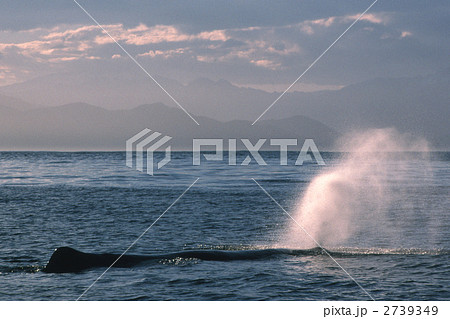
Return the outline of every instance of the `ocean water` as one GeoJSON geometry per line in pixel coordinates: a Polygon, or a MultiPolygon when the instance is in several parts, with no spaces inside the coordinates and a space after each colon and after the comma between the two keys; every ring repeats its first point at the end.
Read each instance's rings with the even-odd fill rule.
{"type": "MultiPolygon", "coordinates": [[[[321,153],[327,165],[320,166],[310,161],[301,166],[294,165],[297,154],[289,153],[289,166],[279,166],[277,153],[264,152],[263,156],[269,165],[228,166],[225,162],[205,162],[196,167],[192,167],[192,154],[185,152],[174,152],[170,163],[151,176],[125,166],[125,152],[0,152],[0,300],[75,300],[101,275],[105,268],[90,269],[79,273],[50,274],[42,271],[54,250],[61,245],[92,253],[122,253],[135,240],[198,178],[197,182],[149,230],[130,250],[130,254],[162,254],[195,249],[238,251],[285,247],[287,233],[292,232],[292,220],[286,213],[293,213],[312,179],[328,169],[340,165],[342,153],[321,153]],[[254,179],[287,211],[285,212],[255,183],[254,179]]],[[[391,184],[389,190],[397,194],[377,211],[357,211],[348,221],[345,238],[325,246],[335,260],[326,254],[276,254],[255,260],[210,261],[193,258],[160,259],[128,268],[112,268],[82,296],[81,300],[371,300],[358,284],[377,300],[450,300],[450,153],[431,153],[425,160],[420,154],[411,154],[400,166],[394,165],[385,183],[391,184]]],[[[288,247],[302,249],[307,247],[288,247]]]]}

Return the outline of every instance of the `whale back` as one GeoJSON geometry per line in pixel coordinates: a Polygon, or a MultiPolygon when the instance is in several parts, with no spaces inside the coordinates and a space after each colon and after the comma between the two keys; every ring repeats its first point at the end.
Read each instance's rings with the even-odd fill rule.
{"type": "Polygon", "coordinates": [[[142,256],[126,255],[122,256],[115,254],[99,254],[85,253],[69,247],[60,247],[55,250],[43,271],[49,273],[71,273],[80,272],[87,269],[98,267],[108,267],[114,265],[114,267],[130,267],[144,260],[151,258],[152,257],[142,256]]]}
{"type": "Polygon", "coordinates": [[[106,262],[100,262],[99,258],[96,258],[97,256],[81,252],[72,248],[68,247],[60,247],[55,250],[50,259],[44,270],[46,272],[54,273],[73,272],[79,272],[86,269],[94,267],[99,267],[103,266],[107,264],[106,262]]]}
{"type": "Polygon", "coordinates": [[[97,267],[131,267],[143,261],[182,258],[191,258],[209,261],[220,261],[249,260],[273,258],[284,255],[306,255],[311,256],[325,253],[322,248],[315,248],[303,250],[277,249],[243,250],[231,250],[227,251],[221,250],[187,250],[179,252],[156,255],[133,255],[103,254],[85,253],[69,247],[60,247],[55,250],[48,263],[43,271],[49,273],[72,273],[84,271],[84,270],[97,267]]]}

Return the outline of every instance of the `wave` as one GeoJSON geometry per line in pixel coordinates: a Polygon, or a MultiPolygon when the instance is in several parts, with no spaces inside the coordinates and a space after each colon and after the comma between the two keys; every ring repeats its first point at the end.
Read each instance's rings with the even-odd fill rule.
{"type": "Polygon", "coordinates": [[[4,274],[19,273],[36,273],[41,271],[45,268],[43,266],[35,265],[31,265],[21,266],[14,265],[10,266],[0,266],[0,275],[4,274]]]}

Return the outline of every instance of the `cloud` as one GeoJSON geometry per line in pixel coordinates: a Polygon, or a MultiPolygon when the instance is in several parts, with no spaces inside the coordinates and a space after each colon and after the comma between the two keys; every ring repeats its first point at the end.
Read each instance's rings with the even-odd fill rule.
{"type": "Polygon", "coordinates": [[[12,83],[16,80],[16,76],[15,75],[10,67],[4,65],[0,65],[0,84],[5,85],[12,83]]]}
{"type": "MultiPolygon", "coordinates": [[[[190,34],[183,32],[173,25],[158,25],[150,27],[140,23],[137,27],[127,29],[122,25],[112,25],[105,28],[115,40],[124,42],[131,45],[141,46],[145,45],[172,42],[189,42],[197,40],[216,41],[226,41],[229,39],[224,30],[217,30],[201,32],[197,34],[190,34]]],[[[106,44],[114,42],[109,36],[104,35],[96,37],[95,43],[100,44],[106,44]]]]}
{"type": "Polygon", "coordinates": [[[327,17],[329,18],[324,18],[320,19],[312,20],[304,22],[304,24],[316,25],[325,27],[329,27],[336,22],[336,17],[327,17]]]}
{"type": "MultiPolygon", "coordinates": [[[[46,35],[40,37],[45,40],[61,39],[70,40],[78,38],[82,38],[89,34],[90,33],[98,31],[98,27],[93,25],[88,25],[90,26],[83,26],[73,29],[68,29],[63,31],[59,31],[64,27],[56,27],[50,30],[50,31],[54,31],[46,35]]],[[[44,29],[40,28],[39,31],[44,31],[44,29]]]]}
{"type": "Polygon", "coordinates": [[[267,35],[273,32],[272,28],[254,27],[204,31],[196,33],[188,33],[173,25],[156,25],[150,27],[142,23],[134,27],[127,28],[121,23],[102,26],[111,36],[106,35],[97,25],[77,26],[62,25],[47,29],[41,28],[25,31],[20,31],[35,36],[32,40],[14,43],[0,43],[0,53],[14,54],[32,59],[39,63],[57,63],[70,62],[80,60],[109,59],[117,59],[122,56],[112,52],[117,51],[113,38],[120,43],[136,47],[134,51],[134,56],[152,58],[161,57],[165,59],[186,55],[196,61],[207,63],[217,62],[230,63],[237,60],[252,65],[273,70],[280,67],[282,63],[279,57],[298,54],[301,50],[298,44],[285,40],[268,39],[267,35]],[[191,43],[190,48],[185,45],[191,43]]]}
{"type": "MultiPolygon", "coordinates": [[[[94,54],[96,59],[101,58],[101,54],[96,54],[104,47],[115,42],[96,25],[78,26],[71,26],[61,25],[48,29],[40,28],[31,30],[19,31],[19,33],[25,33],[34,35],[34,39],[18,42],[0,43],[0,53],[15,54],[35,58],[36,61],[47,61],[51,63],[77,60],[82,59],[91,59],[94,54]]],[[[144,48],[135,56],[144,56],[155,57],[160,55],[171,56],[186,52],[182,47],[167,49],[149,49],[148,46],[159,44],[198,42],[197,46],[202,47],[204,43],[208,45],[218,42],[225,42],[230,39],[225,30],[214,30],[191,34],[184,32],[172,25],[158,25],[149,27],[144,24],[140,24],[132,28],[125,28],[123,24],[111,24],[102,26],[117,41],[126,44],[144,48]]],[[[118,58],[116,53],[108,57],[118,58]]]]}
{"type": "MultiPolygon", "coordinates": [[[[369,22],[373,24],[381,24],[386,25],[390,20],[390,15],[389,15],[385,13],[365,13],[360,19],[360,21],[365,21],[369,22]]],[[[342,17],[342,20],[348,22],[356,20],[360,15],[361,14],[357,14],[353,15],[349,15],[342,17]]]]}
{"type": "Polygon", "coordinates": [[[48,60],[53,63],[64,62],[78,60],[78,57],[62,57],[58,58],[52,58],[48,60]]]}
{"type": "Polygon", "coordinates": [[[179,49],[165,50],[151,50],[147,52],[140,54],[138,54],[138,56],[143,57],[149,57],[153,58],[159,56],[163,57],[165,59],[173,57],[177,55],[183,54],[189,49],[187,48],[177,48],[179,49]]]}
{"type": "Polygon", "coordinates": [[[230,39],[230,37],[225,34],[227,33],[223,30],[215,30],[207,32],[202,32],[197,35],[196,38],[204,40],[215,41],[220,41],[224,42],[230,39]]]}
{"type": "MultiPolygon", "coordinates": [[[[231,19],[226,24],[214,22],[206,26],[203,20],[189,23],[183,20],[165,19],[147,19],[143,13],[138,19],[143,23],[136,23],[118,16],[111,18],[102,17],[103,28],[134,57],[139,58],[143,65],[154,73],[175,77],[181,76],[181,69],[186,74],[184,81],[189,81],[191,77],[203,76],[247,83],[247,78],[253,78],[254,83],[273,81],[287,82],[294,79],[359,16],[356,4],[351,6],[334,5],[335,9],[315,10],[310,13],[286,12],[287,18],[282,14],[274,16],[273,20],[263,21],[249,16],[245,10],[240,13],[249,20],[231,19]]],[[[119,65],[129,62],[127,57],[108,35],[90,21],[85,19],[86,24],[62,24],[55,25],[42,24],[26,30],[0,30],[0,49],[1,63],[10,69],[9,75],[3,71],[2,78],[13,79],[13,73],[17,80],[49,73],[85,68],[89,70],[100,66],[116,70],[119,65]]],[[[384,12],[371,11],[363,16],[360,20],[318,65],[327,64],[327,68],[317,72],[310,72],[307,77],[316,83],[340,85],[365,79],[376,72],[379,77],[383,65],[387,66],[387,60],[400,69],[410,72],[411,68],[404,66],[403,58],[408,48],[408,59],[422,61],[424,51],[437,51],[423,45],[423,38],[434,48],[441,46],[443,41],[438,41],[416,26],[418,18],[407,20],[403,12],[395,11],[392,6],[383,7],[384,12]],[[383,58],[383,63],[368,71],[374,60],[383,58]],[[343,72],[343,68],[350,65],[356,70],[351,72],[343,72]],[[350,76],[359,72],[357,77],[350,76]],[[401,41],[406,38],[410,41],[401,41]]],[[[444,59],[428,59],[430,65],[436,65],[444,59]]],[[[252,8],[261,13],[267,12],[267,8],[252,8]]],[[[186,14],[174,7],[180,15],[186,14]]]]}
{"type": "Polygon", "coordinates": [[[401,36],[399,37],[403,38],[412,36],[412,33],[408,31],[402,31],[401,34],[401,36]]]}
{"type": "Polygon", "coordinates": [[[168,25],[158,25],[151,28],[146,28],[141,31],[137,31],[123,30],[123,31],[118,38],[126,43],[140,46],[144,45],[151,44],[166,42],[176,42],[189,41],[191,37],[187,34],[180,32],[176,27],[168,25]]]}
{"type": "MultiPolygon", "coordinates": [[[[352,22],[356,20],[360,15],[360,13],[357,14],[340,16],[334,16],[312,20],[307,20],[292,26],[296,27],[303,31],[305,34],[312,35],[318,31],[322,29],[342,24],[347,24],[352,22]]],[[[366,13],[358,20],[361,22],[367,22],[373,24],[378,24],[385,25],[389,22],[391,18],[391,14],[383,13],[366,13]]]]}
{"type": "Polygon", "coordinates": [[[88,52],[94,47],[93,37],[98,31],[98,27],[94,26],[69,27],[65,26],[59,26],[54,28],[46,29],[40,28],[31,30],[19,31],[19,33],[24,33],[33,34],[38,38],[28,41],[4,43],[0,43],[0,52],[6,54],[18,54],[23,56],[35,58],[38,61],[46,60],[49,62],[71,61],[83,58],[92,59],[88,52]]]}
{"type": "Polygon", "coordinates": [[[277,63],[273,61],[265,59],[261,59],[263,60],[251,60],[250,62],[258,66],[274,70],[278,68],[280,65],[280,63],[277,63]]]}

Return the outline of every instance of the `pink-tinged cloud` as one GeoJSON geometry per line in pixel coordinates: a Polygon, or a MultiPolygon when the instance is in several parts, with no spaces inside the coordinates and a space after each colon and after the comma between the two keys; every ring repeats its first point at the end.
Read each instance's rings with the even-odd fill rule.
{"type": "Polygon", "coordinates": [[[301,31],[306,34],[310,35],[314,34],[314,30],[312,26],[307,24],[304,24],[300,26],[301,31]]]}
{"type": "MultiPolygon", "coordinates": [[[[62,25],[47,29],[42,28],[29,30],[30,35],[27,40],[17,43],[0,43],[0,52],[30,58],[39,63],[58,63],[82,59],[89,60],[102,58],[97,52],[102,46],[114,44],[114,40],[130,45],[141,46],[147,46],[152,44],[186,42],[199,42],[198,46],[200,47],[226,41],[230,38],[224,30],[215,30],[189,34],[172,25],[158,25],[149,27],[144,24],[140,24],[133,28],[125,28],[123,24],[110,24],[102,26],[111,36],[106,35],[97,25],[79,26],[70,26],[62,25]]],[[[146,52],[136,55],[141,56],[169,58],[186,53],[185,48],[177,48],[154,50],[145,47],[146,52]]],[[[104,58],[115,59],[121,57],[118,55],[110,55],[104,58]]]]}
{"type": "Polygon", "coordinates": [[[160,25],[156,26],[142,32],[129,32],[129,30],[125,30],[122,35],[122,39],[128,44],[138,45],[145,45],[154,43],[169,42],[177,42],[188,41],[190,40],[190,36],[179,31],[176,27],[172,26],[160,25]]]}
{"type": "Polygon", "coordinates": [[[94,40],[94,43],[98,45],[104,45],[114,43],[114,40],[108,36],[96,36],[94,40]]]}
{"type": "MultiPolygon", "coordinates": [[[[361,14],[353,14],[355,15],[335,16],[313,20],[307,20],[302,22],[297,25],[304,34],[312,35],[320,29],[327,28],[331,27],[337,24],[349,23],[355,21],[361,14]]],[[[385,25],[389,22],[391,18],[388,14],[382,13],[366,13],[358,20],[368,22],[374,24],[381,24],[385,25]]]]}
{"type": "Polygon", "coordinates": [[[260,59],[262,60],[252,60],[249,62],[257,66],[273,70],[277,69],[279,66],[280,68],[280,64],[270,60],[264,59],[260,59]]]}
{"type": "Polygon", "coordinates": [[[218,61],[216,59],[216,58],[209,56],[204,55],[200,55],[196,57],[196,60],[200,62],[210,63],[218,61]]]}
{"type": "Polygon", "coordinates": [[[150,30],[150,28],[144,24],[140,23],[137,27],[128,29],[128,32],[134,33],[135,32],[144,32],[150,30]]]}
{"type": "MultiPolygon", "coordinates": [[[[62,39],[69,39],[86,36],[89,33],[94,31],[94,32],[98,31],[98,26],[91,25],[89,26],[84,26],[74,29],[70,29],[62,31],[58,31],[52,32],[46,35],[41,37],[41,38],[45,40],[62,39]]],[[[58,29],[60,28],[58,26],[57,28],[53,28],[53,30],[58,29]]]]}
{"type": "Polygon", "coordinates": [[[401,34],[401,36],[399,37],[403,38],[412,36],[412,33],[408,31],[402,31],[401,34]]]}
{"type": "MultiPolygon", "coordinates": [[[[136,57],[157,58],[174,58],[184,55],[188,55],[199,62],[208,63],[244,63],[271,70],[280,69],[292,57],[300,58],[307,53],[300,46],[302,39],[300,32],[309,36],[332,31],[334,26],[340,28],[355,20],[360,15],[345,15],[328,17],[279,26],[253,27],[212,30],[194,33],[190,33],[174,25],[162,25],[148,26],[142,23],[134,27],[128,28],[122,24],[116,23],[102,26],[111,36],[106,35],[97,25],[77,26],[60,25],[49,29],[42,28],[20,31],[23,35],[17,38],[18,43],[0,43],[0,53],[13,59],[27,58],[31,61],[43,64],[60,63],[78,60],[95,60],[103,58],[109,60],[115,60],[124,57],[113,41],[135,47],[131,51],[136,57]],[[227,40],[235,40],[229,45],[223,45],[227,40]]],[[[392,16],[386,13],[369,13],[360,18],[365,23],[361,26],[367,30],[376,28],[381,24],[386,25],[392,16]]],[[[410,31],[398,31],[393,32],[396,38],[403,38],[411,36],[410,31]]]]}
{"type": "MultiPolygon", "coordinates": [[[[92,60],[101,58],[91,53],[93,49],[98,46],[95,42],[95,37],[102,33],[97,26],[92,25],[88,26],[74,27],[59,26],[48,29],[39,28],[26,31],[19,31],[19,33],[33,33],[33,40],[29,41],[25,41],[18,43],[0,43],[0,52],[12,55],[17,55],[34,59],[35,62],[42,63],[44,62],[57,63],[82,59],[92,60]]],[[[110,25],[109,27],[114,30],[122,28],[122,25],[110,25]]]]}
{"type": "Polygon", "coordinates": [[[17,79],[16,76],[9,67],[0,65],[0,84],[2,85],[6,85],[10,84],[15,83],[17,79]]]}
{"type": "Polygon", "coordinates": [[[327,17],[329,18],[325,18],[313,20],[309,21],[310,24],[315,25],[326,27],[328,27],[332,25],[336,21],[336,17],[327,17]]]}
{"type": "MultiPolygon", "coordinates": [[[[375,24],[386,24],[390,21],[390,17],[388,15],[380,13],[365,13],[360,19],[360,21],[366,21],[375,24]]],[[[348,22],[356,20],[360,15],[361,14],[357,14],[353,15],[349,15],[344,17],[344,21],[348,22]]]]}
{"type": "Polygon", "coordinates": [[[183,54],[185,53],[187,49],[185,48],[177,48],[179,49],[165,50],[151,50],[145,53],[140,54],[137,56],[144,57],[155,57],[160,56],[165,59],[173,57],[177,55],[183,54]]]}
{"type": "MultiPolygon", "coordinates": [[[[224,30],[215,30],[206,32],[202,32],[198,34],[188,34],[181,31],[174,26],[168,25],[157,25],[152,27],[148,27],[141,23],[139,26],[130,29],[126,29],[121,25],[115,25],[114,30],[108,30],[105,26],[105,28],[116,41],[122,41],[127,44],[140,46],[168,42],[186,42],[198,40],[215,41],[225,41],[229,39],[224,30]]],[[[95,42],[101,45],[115,42],[108,36],[103,34],[96,37],[95,42]]]]}
{"type": "Polygon", "coordinates": [[[52,58],[48,60],[53,63],[65,62],[77,60],[80,58],[78,57],[61,57],[59,58],[52,58]]]}
{"type": "Polygon", "coordinates": [[[216,41],[224,41],[222,42],[229,40],[230,38],[231,37],[227,36],[225,30],[213,30],[215,31],[206,32],[202,32],[197,35],[196,38],[203,40],[216,41]]]}
{"type": "Polygon", "coordinates": [[[273,46],[269,45],[266,47],[267,52],[278,55],[283,56],[287,56],[293,54],[297,54],[302,52],[301,48],[296,44],[286,43],[285,44],[283,49],[278,49],[273,46]]]}

